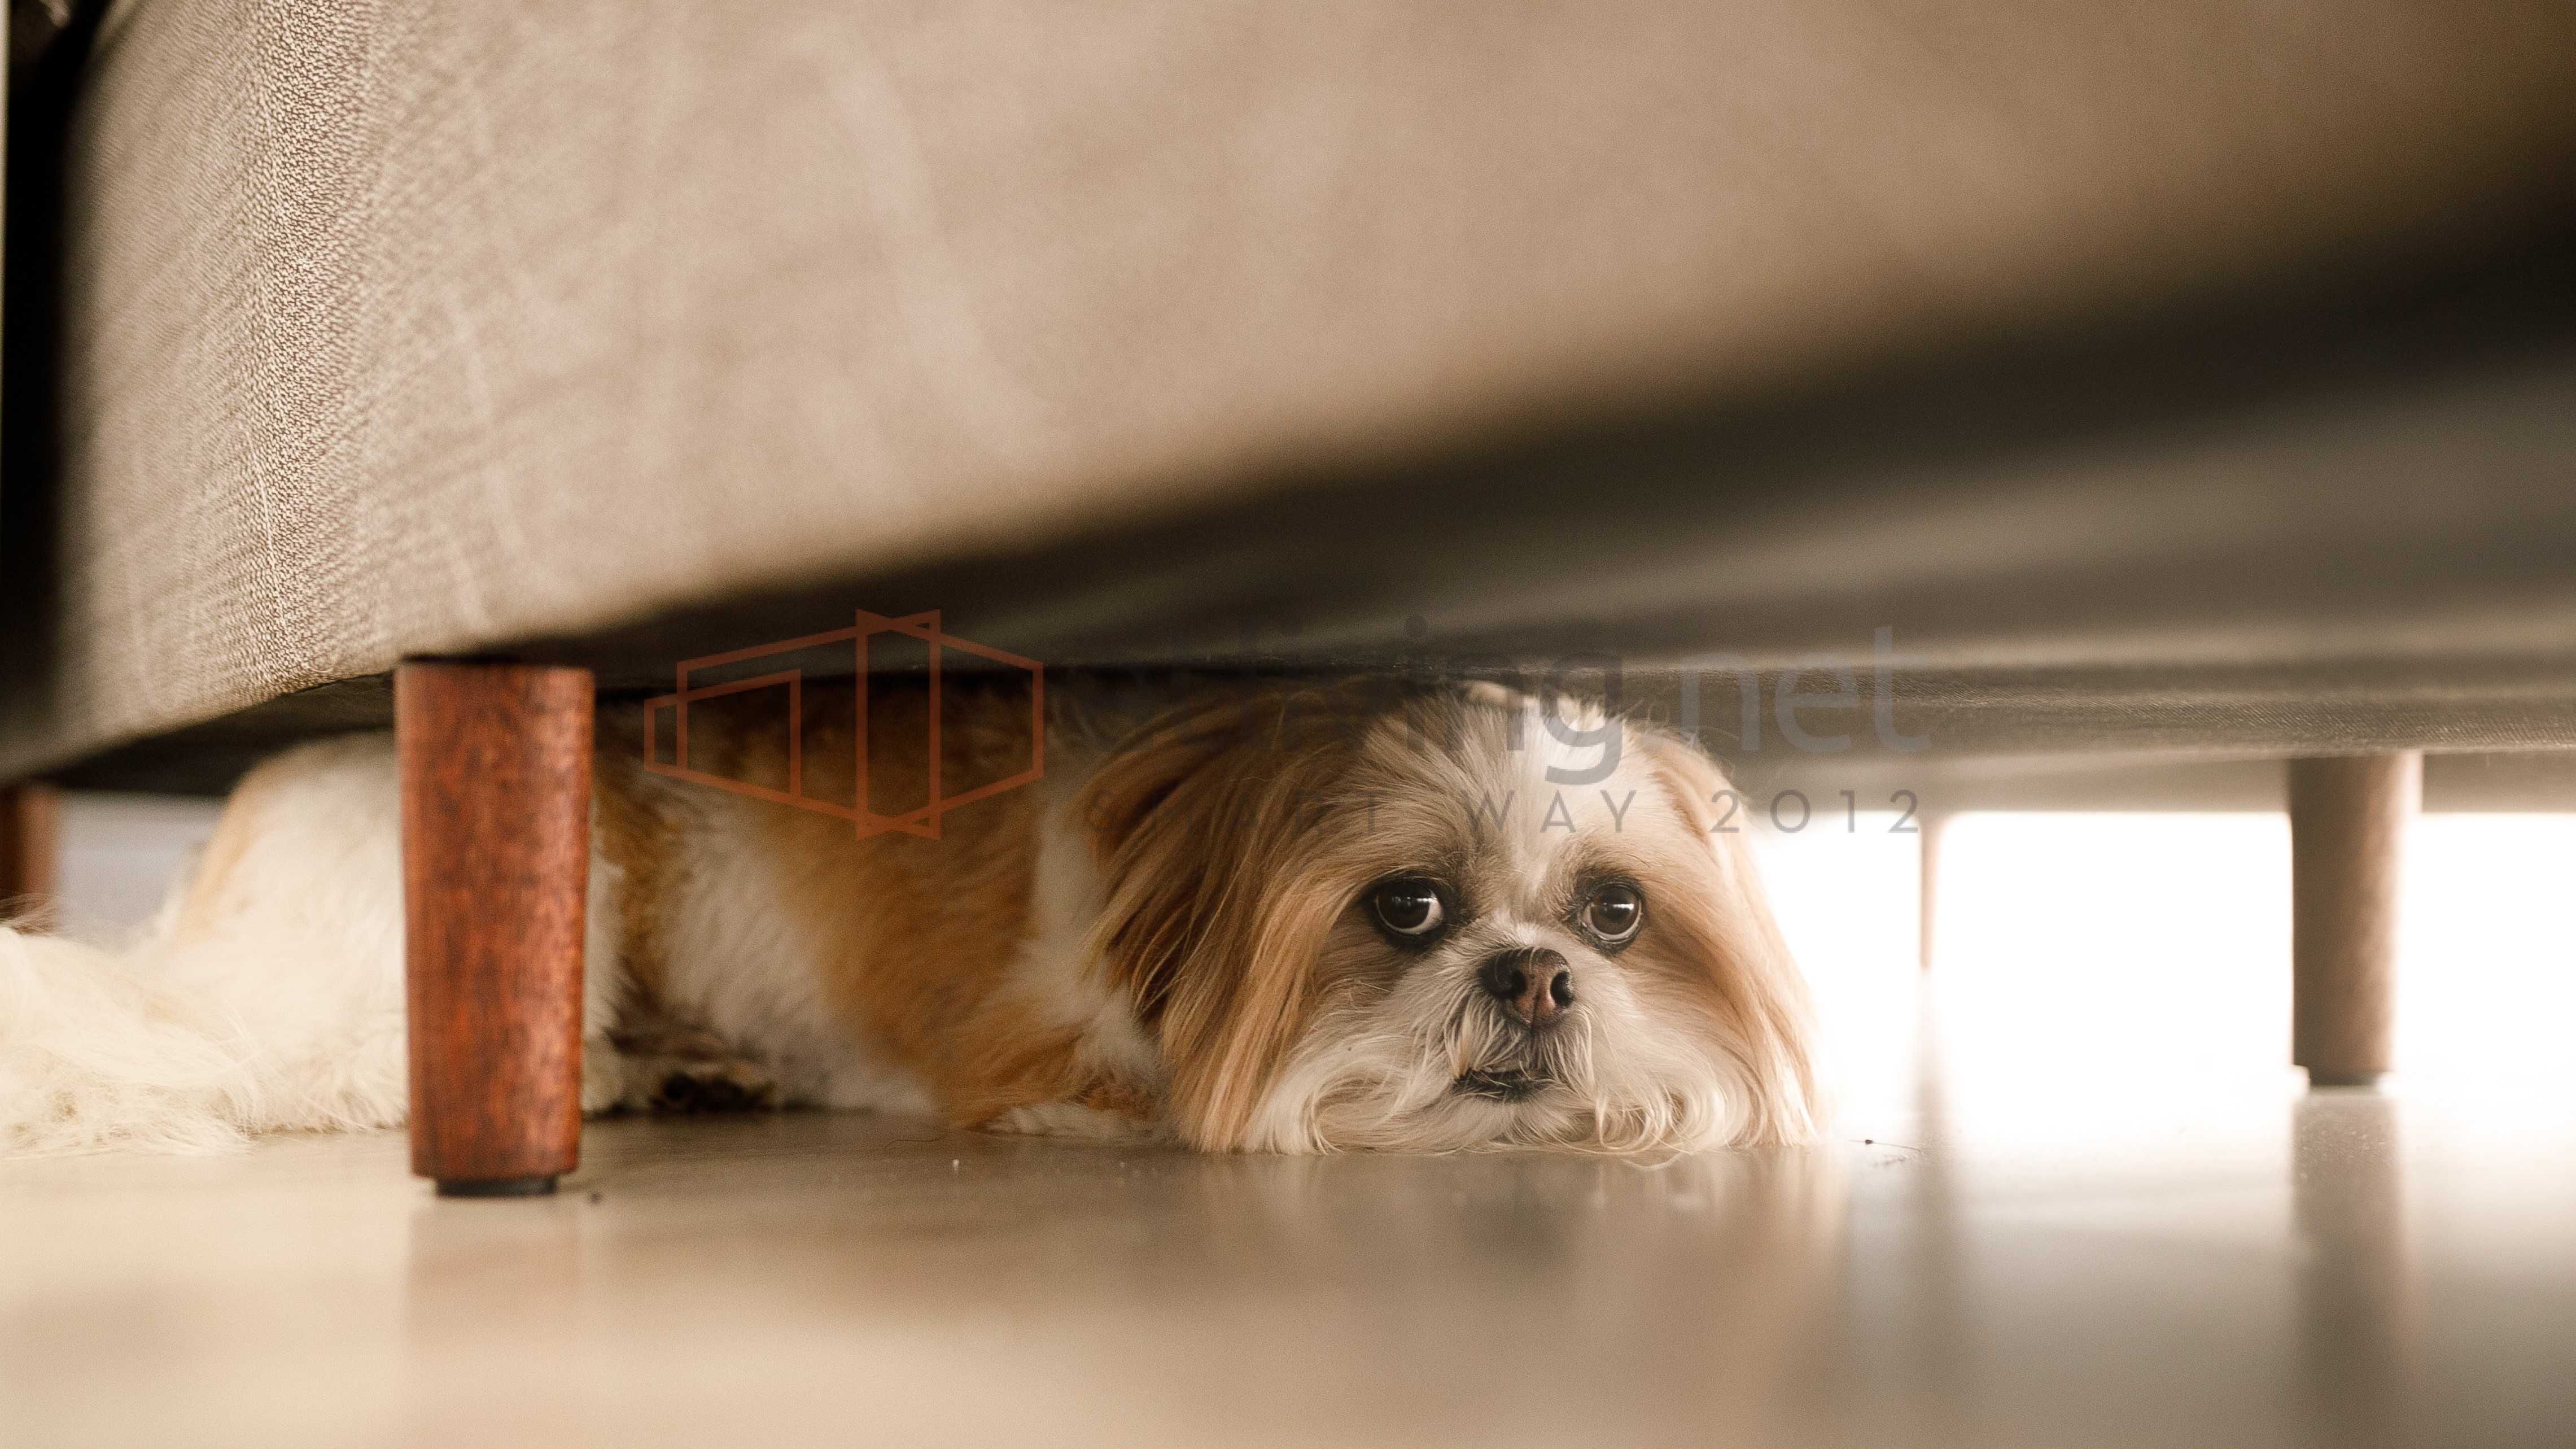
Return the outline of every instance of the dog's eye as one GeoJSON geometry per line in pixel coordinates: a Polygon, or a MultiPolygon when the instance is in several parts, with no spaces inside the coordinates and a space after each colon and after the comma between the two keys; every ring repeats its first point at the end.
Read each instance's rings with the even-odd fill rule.
{"type": "Polygon", "coordinates": [[[1371,897],[1372,908],[1380,924],[1388,931],[1403,937],[1426,937],[1437,931],[1445,920],[1446,911],[1438,889],[1431,881],[1419,878],[1404,878],[1380,884],[1371,897]]]}
{"type": "Polygon", "coordinates": [[[1604,885],[1592,895],[1583,908],[1582,921],[1588,931],[1606,945],[1623,943],[1633,937],[1641,927],[1643,915],[1642,898],[1634,889],[1624,885],[1604,885]]]}

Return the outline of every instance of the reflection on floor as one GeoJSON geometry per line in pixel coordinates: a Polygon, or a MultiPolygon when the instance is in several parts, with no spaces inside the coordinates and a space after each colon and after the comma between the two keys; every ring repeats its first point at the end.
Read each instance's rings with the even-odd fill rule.
{"type": "Polygon", "coordinates": [[[0,1396],[13,1444],[679,1443],[846,1442],[2115,1445],[2576,1443],[2576,1120],[2531,1112],[2244,1083],[2219,1092],[2161,1084],[2112,1100],[2099,1082],[2032,1082],[2048,1131],[1992,1104],[1966,1112],[1932,1078],[1907,1102],[1849,1112],[1830,1147],[1643,1166],[1562,1156],[1232,1160],[947,1134],[916,1124],[818,1114],[596,1125],[565,1193],[543,1202],[441,1202],[406,1177],[399,1135],[276,1140],[233,1160],[106,1158],[0,1165],[0,1396]]]}

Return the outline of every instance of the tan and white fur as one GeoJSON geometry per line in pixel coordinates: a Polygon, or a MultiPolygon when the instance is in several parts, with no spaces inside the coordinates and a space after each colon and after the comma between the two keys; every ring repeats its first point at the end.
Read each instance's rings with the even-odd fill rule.
{"type": "MultiPolygon", "coordinates": [[[[1210,1151],[1453,1150],[1513,1145],[1660,1151],[1805,1140],[1817,1127],[1804,993],[1738,836],[1714,829],[1724,776],[1690,744],[1585,705],[1482,685],[1430,688],[1350,682],[1211,692],[1127,729],[1060,708],[1042,781],[953,810],[936,838],[855,834],[848,822],[648,772],[626,716],[609,716],[598,758],[586,957],[585,1108],[793,1105],[935,1113],[959,1125],[1018,1132],[1171,1138],[1210,1151]]],[[[269,762],[239,786],[195,874],[143,941],[112,955],[22,931],[0,930],[0,1151],[218,1147],[257,1131],[398,1124],[405,1112],[398,804],[390,739],[366,736],[311,744],[269,762]]],[[[942,772],[952,781],[1006,773],[1028,757],[1026,700],[966,686],[944,700],[942,772]]],[[[783,734],[693,722],[692,766],[741,780],[781,771],[783,734]]],[[[849,714],[816,691],[803,753],[808,794],[853,798],[849,714]]],[[[872,690],[871,740],[922,740],[922,690],[872,690]]],[[[874,792],[919,794],[924,763],[871,754],[874,792]]]]}

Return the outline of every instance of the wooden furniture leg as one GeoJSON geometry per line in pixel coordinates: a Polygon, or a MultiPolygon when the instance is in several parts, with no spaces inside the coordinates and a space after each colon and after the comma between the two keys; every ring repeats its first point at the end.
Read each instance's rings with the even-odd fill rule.
{"type": "Polygon", "coordinates": [[[57,795],[51,786],[33,782],[0,787],[0,921],[22,916],[40,907],[57,889],[58,848],[57,831],[57,795]]]}
{"type": "Polygon", "coordinates": [[[584,920],[589,860],[593,683],[587,670],[480,662],[406,662],[396,671],[395,716],[400,767],[408,1006],[412,1165],[448,1196],[517,1196],[551,1192],[557,1175],[576,1167],[579,1143],[584,920]]]}
{"type": "Polygon", "coordinates": [[[2401,868],[2405,832],[2421,804],[2421,755],[2411,751],[2361,757],[2300,759],[2289,766],[2289,808],[2293,845],[2294,1063],[2307,1069],[2311,1086],[2365,1085],[2389,1070],[2401,868]]]}

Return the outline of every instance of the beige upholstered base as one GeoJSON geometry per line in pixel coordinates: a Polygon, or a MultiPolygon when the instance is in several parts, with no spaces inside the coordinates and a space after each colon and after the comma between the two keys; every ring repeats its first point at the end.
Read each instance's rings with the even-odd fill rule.
{"type": "MultiPolygon", "coordinates": [[[[1354,485],[1610,415],[1745,405],[1898,357],[2260,283],[2307,286],[2495,233],[2555,194],[2576,147],[2576,45],[2564,7],[2422,0],[2300,4],[2173,0],[2112,16],[2050,3],[1388,6],[1371,3],[761,7],[599,0],[490,14],[404,0],[277,6],[144,0],[110,12],[69,125],[57,539],[7,539],[15,564],[56,556],[0,678],[0,776],[45,768],[425,653],[601,635],[724,599],[845,585],[879,608],[947,607],[955,625],[1104,658],[1121,645],[1024,599],[975,618],[980,596],[876,597],[1147,520],[1213,518],[1319,483],[1354,485]]],[[[1344,543],[1408,529],[1436,559],[1447,518],[1369,507],[1374,485],[1305,520],[1313,547],[1248,596],[1329,610],[1344,543]]],[[[1625,473],[1515,499],[1507,472],[1490,487],[1541,544],[1558,511],[1634,492],[1625,473]]],[[[1734,538],[1799,517],[1795,472],[1696,521],[1734,538]]],[[[1203,533],[1195,556],[1145,555],[1109,597],[1150,621],[1164,580],[1225,556],[1203,533]]],[[[1977,476],[1940,478],[1971,538],[2020,525],[1977,476]]],[[[1734,649],[1727,605],[1689,627],[1689,649],[1734,649]]],[[[2447,484],[2380,500],[2440,520],[2447,484]]],[[[2098,537],[2023,539],[2082,564],[2098,537]]],[[[1473,595],[1449,593],[1442,621],[1473,632],[1473,595]]],[[[1579,576],[1557,614],[1587,613],[1579,576]]]]}

